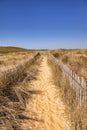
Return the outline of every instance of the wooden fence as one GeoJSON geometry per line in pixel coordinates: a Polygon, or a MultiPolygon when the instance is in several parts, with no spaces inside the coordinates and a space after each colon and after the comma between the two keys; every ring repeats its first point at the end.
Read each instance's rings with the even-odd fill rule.
{"type": "Polygon", "coordinates": [[[84,78],[79,76],[69,68],[65,65],[59,60],[54,57],[54,56],[49,53],[47,54],[53,59],[55,63],[59,65],[64,74],[66,75],[69,81],[71,87],[72,87],[76,94],[76,101],[79,103],[77,104],[81,106],[87,103],[87,89],[86,82],[84,78]]]}

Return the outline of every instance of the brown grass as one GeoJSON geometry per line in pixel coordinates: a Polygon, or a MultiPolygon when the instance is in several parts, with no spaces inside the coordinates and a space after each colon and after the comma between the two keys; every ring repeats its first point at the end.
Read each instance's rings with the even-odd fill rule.
{"type": "Polygon", "coordinates": [[[33,59],[29,60],[26,61],[21,64],[16,65],[15,70],[13,67],[13,71],[9,69],[9,70],[7,69],[2,75],[1,79],[0,80],[0,84],[1,82],[2,86],[0,86],[0,129],[3,130],[7,129],[16,130],[21,130],[20,128],[21,122],[22,124],[22,119],[20,117],[28,118],[21,114],[25,110],[26,106],[27,99],[30,98],[31,92],[30,94],[28,83],[29,82],[32,80],[35,80],[35,75],[37,75],[38,71],[38,67],[42,59],[38,54],[36,55],[35,55],[33,59]]]}
{"type": "Polygon", "coordinates": [[[87,81],[87,50],[78,50],[80,49],[76,50],[78,49],[74,50],[73,49],[71,50],[65,50],[61,49],[63,50],[57,50],[51,51],[51,55],[52,54],[57,58],[63,62],[64,64],[68,65],[69,68],[78,74],[78,75],[84,77],[87,81]]]}
{"type": "Polygon", "coordinates": [[[6,67],[6,68],[10,66],[15,65],[26,60],[31,56],[33,55],[33,53],[27,52],[19,52],[21,53],[17,52],[18,53],[14,52],[16,53],[5,54],[1,55],[0,58],[0,69],[4,67],[6,67]]]}
{"type": "Polygon", "coordinates": [[[65,103],[66,108],[66,112],[70,115],[70,119],[72,123],[72,128],[70,129],[75,130],[87,130],[87,121],[86,117],[87,119],[86,115],[87,117],[86,110],[86,103],[85,106],[83,106],[79,107],[77,102],[76,100],[76,96],[75,92],[70,86],[69,81],[65,75],[61,70],[57,63],[50,57],[49,56],[49,61],[48,63],[50,67],[51,65],[53,76],[53,78],[55,82],[53,82],[57,85],[63,100],[65,103]]]}
{"type": "MultiPolygon", "coordinates": [[[[12,130],[21,130],[20,127],[22,120],[21,118],[28,118],[23,115],[22,114],[26,107],[26,103],[28,98],[31,98],[31,93],[29,89],[28,82],[31,82],[31,80],[36,80],[35,76],[36,76],[38,72],[38,68],[42,59],[40,55],[39,54],[32,60],[31,61],[27,60],[35,51],[34,50],[30,51],[17,51],[17,47],[15,51],[3,50],[1,47],[0,56],[0,129],[3,130],[11,129],[12,130]]],[[[62,72],[60,68],[56,62],[49,57],[48,63],[52,70],[53,75],[54,83],[58,88],[60,90],[60,94],[66,106],[66,111],[69,115],[72,122],[72,130],[87,130],[87,106],[78,107],[78,105],[75,99],[75,91],[71,88],[68,80],[64,73],[62,72]]],[[[78,75],[83,76],[87,81],[87,50],[71,50],[59,49],[61,50],[56,50],[50,51],[55,57],[59,59],[71,69],[77,73],[78,75]]],[[[41,50],[44,51],[46,50],[41,50]]]]}

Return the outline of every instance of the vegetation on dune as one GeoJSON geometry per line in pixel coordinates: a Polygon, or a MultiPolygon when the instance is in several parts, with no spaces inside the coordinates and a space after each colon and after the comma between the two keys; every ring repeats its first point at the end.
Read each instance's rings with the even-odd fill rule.
{"type": "Polygon", "coordinates": [[[56,58],[60,60],[65,64],[72,70],[78,74],[79,75],[83,77],[87,80],[87,70],[86,72],[87,68],[87,51],[85,48],[84,50],[74,49],[67,50],[61,49],[62,50],[58,49],[60,50],[55,50],[51,51],[51,55],[52,53],[56,58]]]}
{"type": "Polygon", "coordinates": [[[13,65],[15,65],[21,62],[22,60],[22,62],[26,60],[36,52],[38,51],[33,50],[29,50],[21,48],[13,47],[0,47],[0,71],[4,68],[2,67],[7,68],[10,66],[11,67],[13,65]]]}
{"type": "Polygon", "coordinates": [[[0,81],[0,129],[5,130],[9,129],[14,130],[21,130],[20,127],[21,124],[23,119],[27,119],[29,118],[25,116],[21,113],[25,110],[26,106],[27,99],[30,98],[31,92],[29,90],[29,83],[31,80],[35,80],[35,75],[37,75],[38,71],[38,66],[39,66],[42,59],[42,57],[41,59],[37,53],[31,60],[28,60],[23,63],[24,64],[19,64],[14,67],[16,68],[12,68],[8,70],[3,71],[0,81]]]}
{"type": "Polygon", "coordinates": [[[86,104],[83,104],[80,108],[77,101],[76,100],[76,94],[74,89],[73,91],[73,89],[70,85],[69,80],[66,76],[62,71],[60,67],[56,61],[55,63],[55,60],[49,56],[48,63],[51,68],[52,68],[53,78],[55,82],[54,82],[58,87],[57,89],[61,90],[60,91],[60,95],[61,95],[64,102],[65,102],[66,110],[70,116],[70,119],[72,123],[72,127],[71,130],[86,130],[87,128],[87,118],[86,120],[87,113],[86,115],[87,108],[86,104]]]}
{"type": "Polygon", "coordinates": [[[30,50],[22,48],[16,47],[12,47],[8,46],[10,47],[0,47],[0,53],[6,53],[19,52],[28,51],[30,50]]]}
{"type": "MultiPolygon", "coordinates": [[[[31,80],[35,80],[38,73],[38,68],[42,59],[41,55],[46,54],[47,57],[48,53],[43,53],[45,52],[49,52],[47,51],[49,50],[40,50],[34,51],[36,50],[29,50],[13,47],[0,47],[0,96],[0,129],[3,130],[9,129],[14,130],[20,130],[20,126],[22,122],[23,119],[27,119],[29,118],[22,114],[26,107],[26,105],[27,99],[31,97],[31,93],[29,89],[29,84],[31,80]],[[33,52],[37,52],[38,51],[41,51],[41,53],[42,54],[38,53],[30,60],[29,61],[29,57],[33,55],[33,52]],[[32,53],[31,54],[31,55],[28,54],[32,53]]],[[[76,99],[75,91],[70,87],[70,84],[68,79],[62,71],[58,64],[56,64],[55,60],[52,59],[49,54],[48,58],[48,65],[52,68],[52,72],[54,81],[54,84],[59,87],[57,89],[61,90],[60,91],[60,95],[65,103],[66,108],[66,112],[69,114],[71,122],[72,122],[72,126],[71,130],[86,130],[87,128],[87,123],[86,125],[87,120],[83,117],[86,117],[86,109],[84,109],[85,106],[78,107],[78,104],[75,99],[76,99]]],[[[83,76],[87,81],[87,50],[81,50],[77,49],[73,50],[74,49],[68,50],[64,49],[61,49],[57,50],[53,50],[49,51],[56,59],[57,58],[65,64],[72,70],[78,74],[78,75],[83,76]]]]}
{"type": "Polygon", "coordinates": [[[17,47],[10,47],[12,46],[4,47],[0,46],[0,53],[5,54],[6,53],[19,52],[30,52],[41,51],[45,52],[43,51],[49,51],[46,49],[35,49],[37,50],[33,49],[28,49],[17,47]]]}

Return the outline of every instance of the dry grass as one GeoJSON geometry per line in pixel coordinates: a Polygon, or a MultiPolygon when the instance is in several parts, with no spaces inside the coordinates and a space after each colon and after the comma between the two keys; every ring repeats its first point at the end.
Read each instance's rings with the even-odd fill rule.
{"type": "Polygon", "coordinates": [[[12,53],[4,54],[0,55],[0,69],[3,69],[3,67],[7,67],[6,68],[10,66],[15,65],[26,60],[34,54],[35,53],[29,52],[16,52],[12,53]]]}
{"type": "Polygon", "coordinates": [[[58,87],[58,88],[60,91],[60,95],[61,95],[63,100],[65,103],[66,108],[66,112],[69,114],[71,122],[72,122],[72,128],[70,129],[75,130],[87,130],[87,121],[86,106],[83,106],[79,107],[77,102],[76,100],[76,96],[75,92],[70,86],[69,81],[65,75],[61,70],[57,63],[57,62],[50,57],[48,61],[49,66],[51,66],[53,75],[53,78],[55,82],[54,82],[58,87]]]}
{"type": "Polygon", "coordinates": [[[20,79],[24,79],[23,78],[26,74],[26,69],[31,63],[32,61],[33,63],[33,59],[34,59],[36,55],[35,56],[29,59],[25,60],[20,63],[13,66],[11,66],[8,68],[5,67],[0,73],[0,89],[10,85],[16,82],[22,80],[20,79]]]}
{"type": "MultiPolygon", "coordinates": [[[[38,68],[42,59],[40,55],[35,56],[33,60],[29,61],[29,57],[32,56],[35,51],[34,50],[28,51],[27,52],[24,48],[23,52],[20,48],[18,51],[16,47],[15,49],[10,48],[6,49],[0,48],[0,96],[0,129],[3,130],[11,129],[12,130],[20,130],[20,126],[22,122],[22,118],[23,119],[29,118],[21,114],[25,110],[26,106],[27,99],[31,97],[31,91],[30,93],[28,83],[32,80],[36,80],[35,76],[38,72],[38,68]],[[12,51],[10,50],[8,49],[12,49],[12,51]]],[[[72,130],[87,130],[87,108],[84,107],[86,106],[79,107],[75,99],[75,92],[70,86],[69,81],[61,70],[57,63],[49,57],[48,62],[49,66],[51,66],[53,75],[54,83],[56,85],[57,85],[63,100],[64,100],[66,107],[66,111],[70,116],[70,118],[72,122],[72,130]]],[[[78,75],[83,76],[86,80],[87,78],[87,50],[71,50],[59,49],[61,50],[56,50],[50,51],[55,57],[59,59],[71,69],[77,73],[78,75]]],[[[41,50],[41,52],[48,51],[46,50],[41,50]]]]}
{"type": "Polygon", "coordinates": [[[39,54],[37,54],[30,60],[26,60],[28,61],[23,62],[23,64],[19,64],[14,67],[16,68],[8,69],[3,73],[2,74],[0,81],[0,83],[3,85],[0,85],[0,129],[3,130],[11,129],[12,130],[21,130],[20,127],[21,124],[23,119],[28,119],[28,117],[26,117],[21,113],[25,110],[26,106],[27,99],[30,98],[31,93],[30,93],[28,84],[31,80],[35,80],[35,75],[37,75],[38,71],[38,66],[39,66],[42,59],[39,54]]]}
{"type": "Polygon", "coordinates": [[[80,49],[76,50],[78,49],[74,50],[73,49],[71,50],[66,50],[62,49],[60,50],[55,50],[50,52],[55,56],[55,57],[59,59],[65,64],[72,70],[78,74],[78,75],[84,77],[87,81],[87,50],[78,50],[80,49]]]}
{"type": "Polygon", "coordinates": [[[19,61],[24,61],[34,54],[36,52],[40,52],[38,51],[42,52],[46,52],[48,50],[41,49],[43,50],[31,50],[15,47],[0,47],[0,69],[3,69],[3,66],[7,68],[7,67],[18,64],[19,63],[21,62],[19,61]]]}

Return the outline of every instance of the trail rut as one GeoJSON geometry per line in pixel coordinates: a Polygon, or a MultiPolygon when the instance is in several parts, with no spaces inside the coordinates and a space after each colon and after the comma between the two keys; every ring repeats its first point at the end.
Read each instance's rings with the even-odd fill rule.
{"type": "Polygon", "coordinates": [[[30,98],[27,102],[26,111],[25,109],[24,116],[25,114],[28,118],[29,116],[29,120],[24,120],[22,126],[21,125],[22,130],[70,130],[70,122],[66,113],[65,112],[65,107],[63,103],[59,93],[57,89],[57,85],[56,87],[53,83],[52,75],[51,70],[52,69],[48,66],[47,61],[47,57],[44,57],[39,69],[39,75],[37,76],[37,80],[32,81],[30,85],[31,86],[32,98],[30,98]]]}

